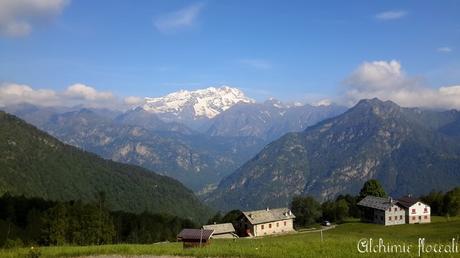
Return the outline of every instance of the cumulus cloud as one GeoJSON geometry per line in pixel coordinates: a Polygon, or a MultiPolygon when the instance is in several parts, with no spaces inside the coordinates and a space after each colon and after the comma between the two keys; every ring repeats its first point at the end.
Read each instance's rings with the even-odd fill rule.
{"type": "Polygon", "coordinates": [[[392,11],[387,11],[376,14],[375,17],[376,19],[384,21],[400,19],[406,16],[407,14],[407,12],[402,10],[390,10],[392,11]]]}
{"type": "Polygon", "coordinates": [[[0,87],[0,105],[7,105],[23,103],[46,103],[49,105],[55,105],[59,103],[59,99],[56,93],[52,90],[40,89],[36,90],[27,85],[17,84],[11,83],[13,84],[5,84],[0,87]]]}
{"type": "Polygon", "coordinates": [[[129,97],[122,100],[116,97],[113,93],[106,91],[99,91],[92,87],[84,84],[79,83],[71,85],[65,90],[60,92],[48,89],[35,89],[28,85],[11,83],[5,83],[0,85],[0,106],[6,106],[16,104],[26,103],[41,106],[57,106],[70,107],[80,105],[85,107],[117,109],[124,109],[142,104],[142,99],[137,97],[129,97]]]}
{"type": "Polygon", "coordinates": [[[460,86],[456,85],[437,88],[430,87],[420,78],[414,76],[410,76],[405,73],[399,61],[394,60],[390,61],[383,61],[365,62],[358,67],[344,82],[345,86],[345,100],[347,104],[352,105],[361,99],[378,97],[383,100],[391,100],[403,106],[410,107],[445,108],[460,108],[460,86]]]}
{"type": "Polygon", "coordinates": [[[164,32],[169,32],[174,31],[179,29],[194,26],[201,12],[204,7],[204,3],[196,3],[182,9],[163,15],[154,19],[154,25],[159,31],[164,32]]]}
{"type": "Polygon", "coordinates": [[[93,100],[111,100],[115,97],[114,96],[111,92],[100,92],[95,89],[95,88],[82,84],[78,83],[79,84],[74,84],[68,87],[66,91],[65,90],[65,95],[69,97],[74,99],[93,100]]]}
{"type": "Polygon", "coordinates": [[[68,4],[69,0],[0,0],[0,32],[2,36],[19,37],[28,35],[31,31],[34,23],[46,20],[54,17],[60,14],[65,6],[68,4]]]}

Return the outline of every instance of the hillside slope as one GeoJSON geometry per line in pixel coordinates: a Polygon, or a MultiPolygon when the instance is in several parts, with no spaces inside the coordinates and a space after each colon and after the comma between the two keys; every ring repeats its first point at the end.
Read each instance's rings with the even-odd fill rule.
{"type": "Polygon", "coordinates": [[[197,220],[205,218],[210,214],[207,207],[200,203],[193,193],[176,180],[156,174],[140,167],[113,162],[62,143],[47,134],[24,122],[16,117],[0,111],[0,194],[7,192],[16,195],[25,195],[31,197],[40,197],[51,200],[79,200],[90,201],[94,199],[97,192],[102,191],[106,193],[108,204],[111,209],[138,212],[149,211],[158,213],[163,212],[197,220]]]}

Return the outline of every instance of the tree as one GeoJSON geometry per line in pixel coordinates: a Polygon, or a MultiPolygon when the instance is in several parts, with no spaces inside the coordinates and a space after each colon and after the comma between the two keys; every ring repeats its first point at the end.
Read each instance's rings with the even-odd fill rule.
{"type": "Polygon", "coordinates": [[[357,205],[358,196],[353,196],[349,194],[345,194],[347,195],[340,195],[336,198],[336,202],[339,200],[345,200],[348,206],[348,216],[351,217],[356,218],[360,218],[361,216],[361,211],[359,207],[357,205]]]}
{"type": "Polygon", "coordinates": [[[444,193],[440,191],[439,192],[433,191],[426,196],[423,196],[421,199],[422,201],[430,206],[432,216],[433,215],[445,215],[444,206],[444,193]]]}
{"type": "Polygon", "coordinates": [[[295,222],[297,226],[304,227],[312,224],[316,222],[321,216],[321,207],[319,203],[313,198],[308,196],[304,197],[300,196],[293,197],[291,204],[291,211],[295,214],[296,218],[295,222]]]}
{"type": "Polygon", "coordinates": [[[232,210],[228,212],[228,213],[223,216],[221,222],[224,223],[231,223],[235,226],[238,221],[238,219],[242,214],[242,212],[240,210],[236,209],[237,210],[232,210]]]}
{"type": "Polygon", "coordinates": [[[385,191],[381,185],[377,180],[373,179],[372,179],[365,182],[359,194],[360,199],[362,199],[369,195],[371,196],[382,197],[387,197],[387,195],[385,191]]]}
{"type": "Polygon", "coordinates": [[[444,209],[444,213],[445,215],[454,216],[460,215],[460,187],[457,187],[450,191],[445,194],[443,202],[444,209]]]}
{"type": "Polygon", "coordinates": [[[218,212],[212,217],[208,220],[207,224],[221,223],[222,219],[222,215],[220,211],[218,212]]]}
{"type": "Polygon", "coordinates": [[[336,201],[327,201],[323,203],[322,203],[321,207],[322,213],[322,217],[324,220],[328,220],[333,222],[337,222],[339,223],[343,222],[345,218],[349,216],[349,207],[347,201],[343,199],[336,199],[336,201]]]}

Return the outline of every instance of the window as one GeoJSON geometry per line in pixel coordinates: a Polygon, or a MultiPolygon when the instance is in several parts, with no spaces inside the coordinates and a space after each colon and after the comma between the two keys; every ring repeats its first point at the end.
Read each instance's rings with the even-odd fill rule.
{"type": "Polygon", "coordinates": [[[391,215],[389,218],[389,221],[391,221],[391,215]]]}
{"type": "Polygon", "coordinates": [[[413,215],[412,220],[415,220],[417,218],[414,216],[413,215]]]}
{"type": "Polygon", "coordinates": [[[424,208],[424,213],[427,213],[428,211],[427,207],[424,208]]]}
{"type": "Polygon", "coordinates": [[[277,221],[276,226],[277,227],[279,227],[279,223],[277,221]]]}
{"type": "Polygon", "coordinates": [[[288,225],[287,224],[286,220],[285,222],[284,220],[284,226],[288,225]]]}
{"type": "Polygon", "coordinates": [[[416,213],[416,209],[412,209],[412,212],[413,214],[416,213]]]}
{"type": "Polygon", "coordinates": [[[400,214],[400,220],[404,219],[403,218],[402,214],[401,216],[400,214]]]}
{"type": "Polygon", "coordinates": [[[261,229],[263,230],[264,229],[264,225],[261,225],[261,229]]]}
{"type": "Polygon", "coordinates": [[[389,209],[390,213],[392,209],[391,210],[391,206],[389,209]]]}
{"type": "Polygon", "coordinates": [[[270,222],[269,227],[270,228],[272,228],[272,224],[270,222]]]}
{"type": "Polygon", "coordinates": [[[396,216],[393,218],[396,220],[399,218],[396,216]]]}
{"type": "Polygon", "coordinates": [[[427,217],[425,214],[424,219],[428,219],[428,215],[427,217]]]}

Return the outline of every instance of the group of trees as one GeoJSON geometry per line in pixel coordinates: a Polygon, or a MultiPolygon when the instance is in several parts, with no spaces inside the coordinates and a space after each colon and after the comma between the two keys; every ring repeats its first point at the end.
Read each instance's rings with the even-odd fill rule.
{"type": "MultiPolygon", "coordinates": [[[[377,180],[373,179],[365,182],[358,196],[344,195],[340,195],[334,200],[330,200],[320,203],[313,198],[308,196],[300,196],[294,197],[291,203],[291,208],[296,217],[295,224],[300,227],[304,227],[320,221],[327,220],[332,222],[341,223],[347,218],[357,218],[361,217],[361,211],[357,204],[360,200],[369,195],[380,197],[387,197],[386,192],[377,180]]],[[[433,192],[420,198],[422,201],[430,206],[432,215],[447,216],[455,216],[460,215],[460,186],[445,193],[441,192],[433,192]]]]}
{"type": "Polygon", "coordinates": [[[169,240],[175,240],[177,234],[183,227],[196,227],[192,221],[165,214],[153,214],[145,212],[140,214],[121,212],[114,212],[107,209],[104,194],[100,192],[93,203],[85,203],[80,201],[60,202],[47,201],[37,198],[14,197],[8,194],[3,195],[0,199],[0,245],[4,247],[26,245],[62,245],[66,244],[79,245],[94,245],[114,243],[150,243],[169,240]]]}
{"type": "Polygon", "coordinates": [[[299,227],[303,227],[325,220],[337,223],[342,223],[347,218],[358,218],[362,215],[357,203],[366,196],[369,195],[381,197],[386,197],[387,195],[383,188],[377,180],[373,179],[365,182],[358,196],[346,195],[339,195],[333,200],[327,200],[322,203],[320,203],[314,198],[307,196],[298,196],[294,197],[291,203],[291,210],[296,216],[295,225],[299,227]]]}
{"type": "Polygon", "coordinates": [[[432,192],[425,196],[421,197],[422,201],[430,205],[432,214],[442,216],[455,216],[460,215],[460,187],[457,187],[445,193],[441,192],[432,192]]]}

